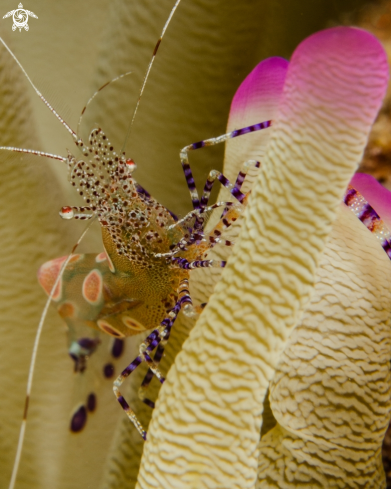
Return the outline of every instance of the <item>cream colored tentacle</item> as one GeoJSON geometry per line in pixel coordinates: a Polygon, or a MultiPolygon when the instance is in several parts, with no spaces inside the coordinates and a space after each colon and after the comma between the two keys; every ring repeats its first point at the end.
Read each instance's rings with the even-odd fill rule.
{"type": "Polygon", "coordinates": [[[295,488],[310,484],[311,488],[386,488],[381,456],[381,445],[389,421],[391,382],[389,365],[391,349],[390,312],[391,306],[390,261],[379,242],[351,212],[348,208],[341,204],[327,245],[322,256],[312,299],[302,321],[294,330],[282,355],[270,389],[270,404],[278,425],[263,437],[260,447],[258,488],[280,487],[295,488]]]}
{"type": "Polygon", "coordinates": [[[305,309],[314,285],[318,263],[329,234],[339,202],[362,153],[369,130],[383,97],[388,77],[384,52],[373,37],[361,30],[337,28],[319,33],[304,41],[294,54],[288,73],[278,119],[259,178],[256,183],[239,240],[212,298],[183,347],[168,375],[152,418],[138,479],[138,487],[205,488],[253,488],[257,477],[259,435],[262,422],[262,407],[265,394],[289,335],[305,309]]]}

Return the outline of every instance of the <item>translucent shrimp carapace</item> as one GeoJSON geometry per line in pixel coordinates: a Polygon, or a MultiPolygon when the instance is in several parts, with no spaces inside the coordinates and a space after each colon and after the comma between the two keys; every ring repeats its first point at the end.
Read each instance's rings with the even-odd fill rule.
{"type": "MultiPolygon", "coordinates": [[[[184,235],[183,229],[178,226],[166,231],[175,221],[171,214],[136,183],[130,174],[134,167],[115,154],[105,135],[100,131],[95,131],[92,149],[93,157],[88,162],[78,161],[71,155],[68,160],[69,178],[85,199],[88,207],[77,208],[67,207],[61,210],[61,214],[72,213],[74,218],[85,219],[96,213],[102,228],[102,235],[105,251],[99,254],[74,255],[68,263],[52,297],[60,314],[72,329],[82,323],[119,338],[127,337],[152,328],[161,322],[168,310],[175,306],[177,298],[177,291],[180,281],[188,276],[189,271],[175,267],[164,258],[155,255],[167,253],[184,235]]],[[[38,273],[39,281],[49,295],[66,257],[45,263],[38,273]]],[[[190,258],[197,255],[193,252],[189,252],[190,258]]]]}

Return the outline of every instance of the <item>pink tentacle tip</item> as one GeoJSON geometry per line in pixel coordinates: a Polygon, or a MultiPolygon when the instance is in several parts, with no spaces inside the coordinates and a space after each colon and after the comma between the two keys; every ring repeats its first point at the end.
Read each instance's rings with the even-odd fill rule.
{"type": "Polygon", "coordinates": [[[254,110],[261,109],[279,99],[282,91],[289,63],[288,61],[280,57],[271,57],[258,64],[240,85],[232,101],[230,112],[230,116],[235,116],[239,113],[245,112],[249,108],[254,110]]]}
{"type": "Polygon", "coordinates": [[[287,115],[292,109],[295,113],[298,121],[302,120],[305,125],[314,110],[321,113],[323,118],[335,126],[335,132],[339,133],[339,120],[357,131],[366,133],[376,115],[386,91],[389,73],[386,53],[378,40],[371,34],[361,29],[350,27],[335,27],[318,32],[305,39],[295,50],[290,63],[286,80],[281,108],[287,115]]]}
{"type": "Polygon", "coordinates": [[[373,176],[363,173],[356,173],[351,180],[350,184],[360,193],[381,218],[387,227],[391,230],[391,192],[380,184],[373,176]]]}

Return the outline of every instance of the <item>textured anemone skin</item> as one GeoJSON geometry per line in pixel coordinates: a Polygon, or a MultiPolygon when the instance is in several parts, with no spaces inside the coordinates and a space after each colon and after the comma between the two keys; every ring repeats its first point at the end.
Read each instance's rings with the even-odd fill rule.
{"type": "MultiPolygon", "coordinates": [[[[62,255],[72,248],[78,233],[74,233],[73,237],[68,237],[76,225],[67,223],[66,232],[59,228],[58,220],[59,194],[57,184],[51,185],[53,204],[49,205],[47,192],[45,192],[44,213],[50,207],[53,212],[46,235],[43,227],[48,217],[39,218],[42,214],[35,211],[31,204],[42,198],[42,185],[34,183],[39,190],[36,199],[29,199],[29,216],[27,220],[23,202],[18,198],[21,194],[25,195],[23,179],[27,187],[32,184],[26,180],[23,171],[24,165],[20,164],[19,168],[14,164],[14,174],[6,176],[8,183],[3,179],[3,188],[6,184],[15,192],[16,198],[12,199],[3,192],[4,202],[3,210],[7,210],[7,219],[2,219],[5,228],[10,225],[15,232],[15,238],[8,241],[12,255],[3,249],[4,262],[2,269],[7,295],[9,290],[9,277],[16,278],[15,282],[23,290],[16,297],[15,302],[3,301],[4,307],[11,312],[8,316],[4,315],[3,326],[9,332],[16,323],[14,331],[19,333],[17,338],[6,336],[7,341],[2,343],[6,354],[3,358],[6,366],[3,372],[7,379],[2,384],[4,392],[2,405],[7,415],[5,419],[7,427],[13,430],[12,438],[4,430],[2,438],[5,445],[2,461],[1,480],[8,482],[8,475],[23,406],[23,398],[28,358],[26,351],[30,351],[32,340],[32,332],[30,326],[35,326],[36,322],[35,317],[40,314],[41,306],[39,301],[43,301],[43,295],[35,281],[35,273],[39,265],[50,258],[62,255]],[[14,245],[21,237],[21,231],[32,225],[27,238],[22,237],[23,245],[27,244],[29,248],[17,252],[14,245]],[[10,205],[11,200],[21,210],[16,213],[10,205]],[[31,251],[34,245],[36,260],[31,261],[31,251]],[[10,408],[5,397],[16,400],[10,408]],[[20,267],[20,273],[16,276],[11,267],[20,267]],[[51,255],[40,256],[43,249],[51,255]],[[26,260],[32,268],[28,271],[25,265],[26,260]],[[10,412],[15,420],[10,424],[10,412]],[[41,240],[37,244],[37,234],[41,240]],[[18,260],[9,258],[16,256],[18,260]]],[[[59,330],[54,313],[46,328],[43,350],[51,354],[40,358],[43,372],[57,372],[55,382],[43,386],[38,375],[34,387],[31,423],[27,431],[30,439],[30,448],[26,447],[27,451],[35,457],[33,461],[25,457],[22,463],[23,475],[18,482],[18,487],[66,487],[76,480],[78,484],[94,485],[96,480],[100,480],[104,488],[108,487],[100,476],[101,458],[98,452],[107,451],[107,446],[102,440],[102,431],[110,432],[109,413],[105,409],[102,418],[97,418],[103,411],[101,402],[98,411],[94,416],[94,424],[89,425],[89,446],[78,442],[78,450],[74,451],[74,445],[64,447],[69,416],[67,406],[72,393],[72,377],[68,382],[58,379],[58,372],[63,371],[66,378],[71,377],[63,332],[59,330]],[[47,396],[37,396],[37,388],[47,396]],[[53,392],[60,387],[61,395],[58,390],[54,400],[53,392]],[[51,436],[52,442],[48,444],[47,435],[51,436]],[[66,413],[60,419],[59,410],[66,413]],[[46,422],[49,414],[52,423],[46,422]],[[60,355],[62,364],[58,363],[60,355]]],[[[94,42],[95,37],[89,35],[92,29],[94,33],[101,32],[103,28],[96,29],[96,20],[99,15],[103,24],[107,25],[108,21],[105,10],[100,7],[106,2],[100,2],[99,9],[94,2],[94,15],[86,25],[85,18],[91,6],[86,4],[84,12],[78,4],[72,11],[69,2],[62,8],[61,3],[53,4],[56,10],[50,12],[44,2],[34,2],[43,6],[34,8],[36,13],[45,12],[45,19],[34,23],[34,32],[31,28],[28,35],[28,47],[25,42],[26,38],[16,35],[12,38],[20,43],[20,51],[16,50],[13,42],[12,47],[27,69],[29,74],[43,92],[68,120],[68,107],[78,91],[79,99],[72,110],[74,126],[83,104],[93,91],[113,76],[122,72],[125,65],[122,57],[120,66],[117,70],[111,69],[104,73],[100,81],[82,86],[80,68],[75,66],[76,60],[84,66],[93,66],[97,46],[94,42]],[[45,44],[49,38],[55,55],[49,62],[43,51],[37,44],[37,49],[31,49],[32,40],[39,27],[45,28],[51,25],[51,34],[39,32],[37,37],[45,44]],[[77,82],[70,85],[69,80],[73,74],[77,82]],[[60,40],[54,36],[61,31],[63,36],[60,40]],[[71,20],[65,18],[65,13],[70,13],[71,20]],[[59,65],[64,66],[65,70],[58,70],[59,65]],[[79,19],[77,26],[72,17],[79,19]],[[63,28],[58,30],[59,20],[63,28]],[[44,65],[47,71],[40,71],[44,65]],[[53,84],[53,76],[58,74],[53,84]],[[46,16],[51,13],[51,20],[46,16]],[[54,67],[53,61],[58,62],[54,67]],[[89,40],[88,46],[85,39],[89,40]]],[[[18,109],[26,94],[26,86],[22,83],[10,87],[8,92],[15,92],[17,103],[12,102],[14,126],[16,137],[4,140],[4,144],[10,144],[37,147],[62,154],[64,148],[70,145],[68,134],[64,134],[64,142],[60,143],[45,130],[42,134],[44,143],[41,148],[35,134],[28,138],[20,126],[20,116],[26,122],[26,105],[18,109]]],[[[268,12],[254,16],[254,4],[246,8],[250,8],[259,32],[259,19],[263,19],[262,29],[264,37],[258,40],[263,53],[257,59],[279,51],[275,48],[284,44],[283,53],[290,53],[296,38],[290,36],[290,31],[275,12],[271,20],[268,12]],[[269,43],[264,43],[265,37],[269,37],[269,43]],[[284,33],[289,31],[289,37],[284,33]],[[270,43],[273,39],[273,47],[270,43]]],[[[143,63],[138,64],[142,75],[149,56],[167,14],[163,12],[163,16],[157,22],[155,13],[145,16],[139,21],[134,21],[134,16],[129,15],[120,26],[118,20],[122,15],[121,11],[116,18],[110,17],[115,33],[134,33],[136,26],[129,23],[129,18],[136,24],[145,23],[145,18],[156,28],[150,35],[141,35],[142,49],[145,45],[143,63]]],[[[106,91],[100,96],[107,99],[107,110],[103,110],[105,117],[105,127],[115,128],[118,113],[122,111],[125,98],[129,99],[129,91],[126,87],[117,97],[106,96],[106,91]],[[115,101],[117,109],[113,109],[115,101]]],[[[213,67],[213,63],[205,63],[205,57],[210,51],[210,40],[204,35],[210,31],[216,39],[216,28],[210,29],[210,9],[207,1],[202,3],[208,7],[208,21],[202,20],[204,47],[200,52],[198,62],[194,63],[194,57],[190,56],[198,71],[201,63],[213,67]]],[[[128,39],[119,46],[112,43],[112,36],[106,36],[111,41],[103,43],[110,55],[107,59],[113,60],[112,52],[140,53],[140,45],[132,44],[128,39]]],[[[205,129],[205,115],[199,111],[197,106],[198,128],[189,139],[187,134],[184,143],[189,143],[199,136],[201,127],[205,129]]],[[[138,4],[147,13],[149,5],[169,9],[174,3],[170,0],[160,4],[146,1],[138,4]]],[[[117,455],[125,453],[125,448],[133,445],[134,441],[128,438],[125,444],[115,440],[118,446],[117,455]]],[[[177,169],[177,150],[180,146],[175,142],[174,170],[170,173],[178,174],[178,180],[182,184],[183,177],[177,169]]],[[[125,464],[116,455],[113,466],[119,471],[124,470],[125,464]]],[[[11,129],[7,118],[2,118],[4,125],[3,137],[10,135],[11,129]]],[[[239,50],[230,56],[236,58],[242,49],[237,37],[232,34],[232,28],[230,34],[239,50]]],[[[61,199],[60,205],[71,203],[75,197],[71,188],[70,195],[61,199]]],[[[171,67],[171,63],[164,58],[164,47],[158,52],[164,64],[171,67]]],[[[232,17],[237,24],[237,16],[227,15],[217,23],[221,25],[232,17]]],[[[215,129],[207,129],[200,137],[218,134],[215,129]]],[[[123,418],[121,410],[115,404],[114,411],[119,418],[123,418]]],[[[119,2],[115,2],[109,5],[117,14],[119,2]]],[[[47,125],[57,127],[49,113],[47,125]]],[[[174,37],[174,43],[181,45],[184,37],[174,37]]],[[[108,393],[108,408],[113,403],[112,394],[108,393]]],[[[127,464],[134,462],[133,454],[126,458],[127,464]]],[[[195,8],[188,17],[193,25],[195,8]]],[[[146,110],[146,100],[144,97],[143,106],[144,113],[148,113],[150,107],[146,110]]],[[[189,4],[192,9],[193,2],[182,2],[182,9],[189,4]]],[[[237,9],[241,12],[247,7],[239,3],[237,9]]],[[[312,24],[311,29],[320,28],[318,19],[318,23],[312,24]]],[[[100,97],[95,103],[99,107],[103,103],[100,97]]],[[[178,69],[171,68],[176,80],[178,69]]],[[[219,66],[225,62],[219,55],[218,62],[219,66]]],[[[249,47],[255,45],[247,40],[245,45],[249,47]]],[[[126,425],[126,435],[133,430],[126,425]]],[[[236,64],[230,71],[237,74],[236,64]]],[[[62,129],[58,123],[59,134],[63,135],[62,129]]],[[[186,127],[190,126],[192,121],[186,120],[186,127]]],[[[173,25],[171,31],[176,33],[177,28],[173,25]]],[[[68,183],[64,181],[64,188],[68,190],[68,183]]],[[[218,11],[225,3],[219,2],[218,11]]],[[[188,204],[188,194],[184,191],[185,198],[188,204]]],[[[179,127],[176,133],[182,132],[183,127],[179,127]]],[[[157,65],[155,73],[160,73],[160,69],[157,65]]],[[[247,21],[244,30],[249,31],[247,21]]],[[[12,37],[9,24],[4,29],[9,30],[12,37]]],[[[113,473],[112,466],[109,471],[111,477],[113,473]]],[[[3,159],[2,168],[6,173],[5,167],[3,159]]],[[[29,127],[29,131],[33,134],[33,127],[29,127]]],[[[143,163],[151,163],[144,158],[143,163]]],[[[161,84],[159,75],[156,80],[161,84]]],[[[135,64],[129,64],[132,70],[135,64]]],[[[124,487],[117,484],[112,487],[124,487]]],[[[179,109],[185,110],[182,104],[179,109]]],[[[3,89],[8,90],[5,83],[3,89]]],[[[35,96],[31,95],[35,104],[35,96]]],[[[86,131],[90,127],[86,123],[86,131]]],[[[279,5],[276,11],[282,9],[279,5]]],[[[222,113],[219,108],[216,113],[222,113]]],[[[31,167],[36,164],[31,161],[31,167]]],[[[47,109],[42,107],[43,113],[47,109]]],[[[95,107],[90,108],[93,113],[95,107]]],[[[167,141],[163,138],[165,146],[167,141]]],[[[4,74],[8,72],[6,67],[4,74]]],[[[37,100],[39,107],[41,102],[37,100]]],[[[188,27],[184,26],[185,32],[188,27]]]]}
{"type": "MultiPolygon", "coordinates": [[[[227,126],[227,132],[254,124],[258,121],[274,120],[277,115],[277,108],[282,92],[288,66],[288,61],[278,57],[271,57],[259,63],[240,85],[233,99],[230,110],[230,114],[227,126]]],[[[227,140],[224,164],[224,173],[231,181],[235,181],[242,164],[251,159],[261,162],[272,132],[268,129],[236,139],[227,140]]],[[[208,301],[222,272],[221,268],[212,268],[206,274],[204,270],[196,270],[192,272],[190,286],[195,301],[203,303],[208,301]]],[[[226,261],[233,248],[219,246],[213,249],[213,258],[226,261]]],[[[227,230],[225,237],[235,242],[240,230],[242,219],[240,218],[227,230]]],[[[255,176],[254,168],[250,168],[242,187],[245,191],[251,188],[255,176]]],[[[223,201],[227,199],[227,190],[222,186],[216,201],[223,201]]],[[[220,214],[216,213],[207,224],[211,228],[218,221],[220,214]]]]}
{"type": "MultiPolygon", "coordinates": [[[[237,90],[235,98],[242,100],[237,110],[233,109],[234,101],[231,107],[230,116],[227,130],[247,126],[255,122],[251,108],[257,106],[261,120],[274,120],[277,114],[277,106],[282,94],[283,85],[288,67],[288,62],[281,58],[272,57],[262,61],[246,78],[237,90]]],[[[124,418],[116,444],[119,448],[109,463],[106,477],[102,480],[101,487],[121,487],[126,483],[131,487],[136,470],[130,470],[137,465],[141,442],[139,435],[129,424],[128,420],[124,418]]],[[[271,132],[267,130],[260,133],[254,133],[235,140],[229,140],[224,165],[224,172],[232,178],[236,177],[242,162],[251,159],[261,160],[265,153],[266,146],[270,138],[271,132]],[[241,145],[234,144],[241,140],[241,145]]],[[[212,268],[207,270],[196,270],[192,271],[190,286],[191,294],[195,303],[207,302],[215,285],[221,276],[222,268],[212,268]]],[[[177,320],[165,352],[166,360],[169,364],[173,364],[173,355],[177,353],[194,323],[192,320],[181,314],[177,320]]],[[[213,251],[213,258],[225,261],[232,248],[217,247],[213,251]]],[[[240,227],[240,219],[229,229],[229,239],[236,240],[240,227]]],[[[224,200],[227,196],[226,189],[222,189],[217,200],[224,200]]],[[[146,426],[149,418],[145,417],[145,410],[141,410],[142,420],[146,426]]],[[[132,405],[137,402],[137,392],[130,397],[132,405]]],[[[253,180],[251,174],[246,177],[244,187],[253,180]]]]}
{"type": "Polygon", "coordinates": [[[391,306],[391,290],[389,283],[391,265],[378,240],[362,225],[348,208],[340,204],[330,237],[321,259],[311,300],[302,320],[292,332],[270,386],[270,405],[278,424],[261,439],[257,488],[294,488],[309,485],[313,488],[386,488],[381,453],[382,441],[389,422],[391,384],[389,364],[391,349],[391,337],[389,313],[391,306]]]}
{"type": "MultiPolygon", "coordinates": [[[[184,213],[190,202],[179,160],[179,148],[199,138],[216,135],[224,131],[229,104],[236,86],[250,67],[239,54],[249,45],[249,57],[257,48],[259,21],[264,5],[230,5],[220,0],[211,9],[207,1],[182,1],[161,46],[146,89],[127,151],[138,163],[137,180],[142,172],[156,178],[141,181],[152,194],[175,211],[184,213]],[[206,96],[208,110],[201,108],[193,86],[206,96]],[[195,35],[202,38],[202,50],[198,42],[192,51],[195,35]],[[215,117],[208,126],[211,100],[215,117]],[[163,164],[166,177],[172,187],[162,182],[163,164]],[[163,134],[157,134],[157,126],[163,129],[163,134]],[[208,23],[203,19],[207,9],[208,23]],[[214,44],[215,39],[225,40],[214,44]]],[[[12,39],[11,47],[41,91],[75,130],[82,106],[94,91],[115,76],[131,69],[133,74],[101,92],[87,110],[81,126],[83,138],[98,120],[109,136],[117,136],[121,144],[140,85],[155,44],[174,1],[138,0],[94,3],[94,16],[89,3],[81,7],[75,1],[47,6],[42,0],[37,0],[33,9],[40,18],[23,38],[11,31],[11,25],[2,25],[12,39]],[[97,41],[101,32],[104,42],[97,41]]],[[[66,335],[55,309],[45,325],[30,406],[30,413],[17,488],[66,488],[75,486],[130,487],[136,480],[143,443],[113,397],[110,380],[101,385],[97,410],[89,420],[86,431],[78,437],[70,435],[68,427],[70,412],[79,393],[66,347],[66,335]],[[122,433],[112,441],[112,465],[105,469],[104,464],[117,421],[122,433]]],[[[46,165],[29,157],[28,163],[13,164],[10,174],[2,158],[3,211],[8,211],[3,218],[3,284],[6,298],[13,294],[12,301],[3,300],[3,375],[1,384],[3,394],[1,431],[4,450],[0,465],[0,487],[8,485],[23,408],[25,385],[34,333],[45,299],[36,279],[36,271],[46,260],[69,253],[81,232],[74,229],[82,223],[61,221],[57,212],[63,204],[76,204],[74,190],[67,181],[65,167],[58,166],[63,178],[63,190],[69,194],[61,196],[55,176],[46,171],[47,190],[39,182],[26,179],[24,168],[46,165]],[[14,245],[20,241],[27,246],[21,250],[14,245]],[[25,194],[29,213],[26,218],[26,202],[19,197],[25,194]],[[34,197],[29,197],[29,186],[34,189],[34,197]],[[11,293],[10,276],[15,287],[11,293]]],[[[69,135],[33,93],[30,98],[40,121],[28,118],[26,85],[20,75],[20,82],[1,85],[10,102],[2,105],[3,144],[36,148],[61,154],[74,147],[69,135]]],[[[165,362],[170,363],[189,331],[188,318],[183,318],[170,341],[165,362]]],[[[146,426],[151,412],[137,398],[137,389],[145,373],[140,369],[139,378],[133,379],[135,405],[139,414],[144,409],[146,426]]],[[[90,239],[93,229],[84,242],[84,250],[100,252],[101,244],[90,239]]],[[[138,353],[129,351],[120,360],[123,367],[138,353]]],[[[18,69],[10,59],[2,73],[9,83],[8,65],[18,73],[18,69]]],[[[54,170],[58,164],[48,161],[47,167],[54,170]]],[[[202,157],[206,167],[211,161],[209,157],[202,157]]]]}
{"type": "Polygon", "coordinates": [[[262,405],[268,385],[274,374],[281,353],[293,328],[301,318],[313,290],[318,264],[344,191],[360,159],[368,134],[385,92],[388,78],[388,69],[384,51],[374,37],[363,31],[351,28],[334,28],[315,34],[303,42],[294,53],[288,72],[274,132],[246,214],[240,238],[213,296],[169,373],[151,422],[138,479],[138,487],[222,487],[239,488],[256,487],[259,450],[259,435],[262,422],[262,405]]]}
{"type": "MultiPolygon", "coordinates": [[[[280,100],[289,63],[285,59],[278,57],[271,57],[260,62],[243,81],[237,90],[231,104],[229,118],[227,126],[227,132],[254,124],[258,121],[276,120],[278,104],[280,100]]],[[[239,138],[231,139],[226,142],[224,165],[224,175],[234,182],[244,162],[249,160],[262,161],[265,154],[266,148],[271,136],[271,128],[250,134],[239,138]]],[[[207,302],[212,293],[217,282],[221,278],[222,269],[218,268],[209,269],[207,274],[202,270],[192,271],[191,290],[196,301],[207,302]]],[[[242,224],[242,215],[226,232],[224,237],[235,243],[242,224]]],[[[214,259],[227,260],[233,248],[218,246],[212,250],[214,259]]],[[[245,192],[251,189],[257,173],[254,167],[250,167],[246,176],[242,189],[245,192]]],[[[217,201],[223,201],[230,197],[224,186],[219,193],[217,201]]],[[[220,215],[216,213],[207,225],[211,227],[217,223],[220,215]]]]}

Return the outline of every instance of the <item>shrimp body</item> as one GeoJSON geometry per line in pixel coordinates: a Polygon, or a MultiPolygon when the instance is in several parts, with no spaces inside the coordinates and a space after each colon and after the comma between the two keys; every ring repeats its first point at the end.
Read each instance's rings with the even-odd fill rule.
{"type": "MultiPolygon", "coordinates": [[[[172,259],[161,255],[169,253],[187,234],[187,229],[182,225],[175,226],[175,220],[172,214],[148,194],[133,178],[134,161],[116,153],[105,135],[99,128],[91,132],[88,146],[78,142],[87,158],[78,161],[71,153],[67,159],[69,181],[86,201],[87,207],[63,207],[60,214],[63,218],[88,219],[96,215],[101,225],[103,243],[105,252],[98,254],[75,255],[68,264],[53,296],[58,310],[70,329],[74,329],[81,323],[119,338],[133,335],[153,328],[160,323],[177,302],[179,283],[189,277],[189,270],[178,267],[172,259]]],[[[45,291],[49,294],[66,257],[46,262],[39,270],[38,277],[45,291]]],[[[188,261],[202,258],[204,249],[193,244],[178,252],[177,256],[188,261]]]]}

